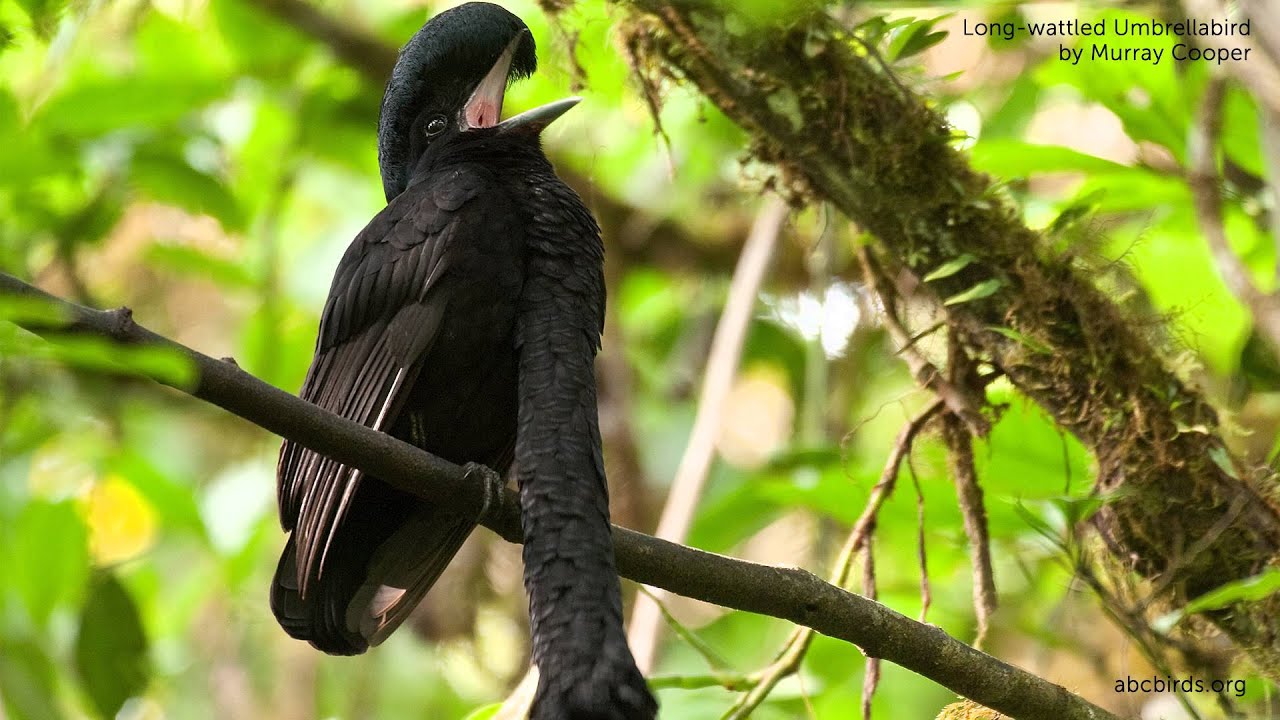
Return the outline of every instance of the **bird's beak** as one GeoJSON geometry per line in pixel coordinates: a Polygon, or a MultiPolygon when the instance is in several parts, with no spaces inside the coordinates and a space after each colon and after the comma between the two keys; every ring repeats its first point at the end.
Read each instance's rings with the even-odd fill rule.
{"type": "Polygon", "coordinates": [[[511,40],[490,70],[477,86],[463,108],[461,121],[464,129],[488,128],[496,126],[500,119],[510,68],[515,52],[524,38],[524,31],[511,40]]]}
{"type": "Polygon", "coordinates": [[[499,132],[523,132],[537,134],[544,130],[548,125],[582,100],[582,98],[574,96],[549,103],[516,115],[502,122],[497,125],[499,132]]]}
{"type": "Polygon", "coordinates": [[[570,97],[532,109],[500,122],[505,90],[513,57],[527,30],[520,33],[509,43],[490,70],[477,86],[464,106],[461,118],[463,129],[495,128],[501,133],[520,132],[538,134],[566,111],[581,101],[581,97],[570,97]]]}

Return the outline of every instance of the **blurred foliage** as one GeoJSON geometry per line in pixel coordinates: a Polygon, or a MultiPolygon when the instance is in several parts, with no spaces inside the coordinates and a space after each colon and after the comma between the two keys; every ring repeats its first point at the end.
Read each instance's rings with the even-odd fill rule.
{"type": "MultiPolygon", "coordinates": [[[[87,717],[155,718],[484,717],[522,670],[524,638],[518,564],[492,547],[478,574],[489,588],[463,597],[484,607],[467,630],[428,642],[408,628],[360,659],[324,657],[285,637],[269,614],[265,591],[283,538],[274,520],[274,437],[187,398],[132,380],[130,372],[190,373],[170,358],[81,339],[46,344],[2,321],[40,311],[6,302],[0,311],[0,716],[17,720],[87,717]]],[[[381,88],[251,0],[91,2],[0,0],[0,268],[84,303],[131,306],[144,325],[294,391],[301,384],[331,271],[347,242],[381,207],[374,132],[381,88]]],[[[1218,280],[1179,172],[1205,67],[1131,63],[1090,72],[1058,62],[1052,48],[1028,40],[958,38],[957,21],[1021,17],[1016,3],[988,12],[959,4],[953,13],[831,6],[951,116],[979,168],[1000,178],[1033,223],[1137,313],[1183,375],[1242,408],[1239,453],[1265,457],[1279,426],[1272,357],[1250,337],[1250,318],[1218,280]],[[1099,133],[1116,152],[1096,151],[1099,133]]],[[[820,574],[864,505],[902,422],[927,403],[879,330],[848,259],[857,233],[841,228],[829,287],[769,286],[744,350],[742,405],[725,430],[776,450],[770,459],[717,463],[689,541],[700,548],[809,567],[820,574]]],[[[592,180],[595,196],[633,209],[630,225],[605,230],[640,236],[662,219],[688,231],[688,242],[724,243],[749,222],[768,172],[744,157],[745,135],[689,89],[663,85],[662,142],[613,32],[621,11],[598,0],[582,0],[552,19],[529,0],[504,3],[527,20],[541,49],[543,69],[510,91],[509,113],[577,91],[587,98],[545,138],[556,163],[592,180]]],[[[1062,532],[1091,489],[1093,464],[1083,449],[1008,385],[997,380],[988,398],[1003,409],[990,437],[976,446],[1002,603],[988,648],[1102,702],[1133,712],[1138,700],[1110,695],[1114,674],[1130,667],[1122,637],[1074,587],[1060,548],[1044,536],[1062,532]]],[[[623,347],[633,383],[628,424],[638,445],[649,507],[659,503],[688,436],[708,336],[733,267],[709,274],[655,260],[623,267],[610,290],[619,321],[604,342],[623,347]]],[[[916,519],[923,513],[931,598],[927,619],[965,640],[974,634],[966,541],[942,447],[926,435],[880,517],[876,541],[879,598],[909,616],[923,613],[916,519]]],[[[818,636],[798,677],[786,680],[755,716],[855,718],[864,659],[855,647],[818,636]]],[[[739,673],[767,663],[790,628],[781,621],[675,601],[671,612],[739,673]]],[[[1261,191],[1241,184],[1226,199],[1228,233],[1261,287],[1272,289],[1276,259],[1261,191]]],[[[332,0],[317,7],[396,46],[428,15],[417,2],[332,0]]],[[[880,717],[932,718],[953,696],[900,668],[886,665],[874,708],[880,717]]],[[[1244,172],[1262,176],[1254,100],[1233,89],[1226,108],[1224,151],[1244,172]]],[[[679,689],[661,691],[664,719],[716,717],[733,701],[723,688],[679,689]]],[[[712,671],[700,650],[677,638],[670,642],[658,674],[700,676],[712,671]]],[[[798,215],[780,253],[808,253],[824,224],[816,212],[798,215]]],[[[778,20],[772,3],[752,2],[748,14],[763,24],[778,20]]],[[[1274,588],[1271,574],[1223,595],[1274,588]]],[[[808,1],[787,7],[797,15],[822,5],[808,1]]],[[[935,356],[942,348],[933,335],[920,348],[935,356]]],[[[1212,717],[1211,698],[1193,699],[1212,717]]]]}

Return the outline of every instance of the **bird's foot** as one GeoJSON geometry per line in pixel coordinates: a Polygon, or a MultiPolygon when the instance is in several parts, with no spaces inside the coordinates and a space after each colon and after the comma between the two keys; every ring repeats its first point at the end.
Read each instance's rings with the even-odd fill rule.
{"type": "Polygon", "coordinates": [[[464,467],[464,476],[468,481],[480,483],[483,489],[483,496],[482,503],[476,518],[477,524],[484,524],[502,507],[505,484],[501,476],[488,466],[473,462],[468,462],[464,467]]]}

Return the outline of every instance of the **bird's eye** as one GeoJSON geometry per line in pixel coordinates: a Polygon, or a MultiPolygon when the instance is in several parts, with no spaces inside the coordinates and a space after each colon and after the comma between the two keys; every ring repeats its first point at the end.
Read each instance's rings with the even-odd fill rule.
{"type": "Polygon", "coordinates": [[[429,120],[425,129],[426,136],[431,137],[437,135],[444,131],[447,125],[446,119],[442,116],[436,116],[429,120]]]}

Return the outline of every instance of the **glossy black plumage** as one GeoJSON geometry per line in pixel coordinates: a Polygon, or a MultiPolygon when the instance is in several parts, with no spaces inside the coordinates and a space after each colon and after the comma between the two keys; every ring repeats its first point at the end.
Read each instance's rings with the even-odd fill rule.
{"type": "MultiPolygon", "coordinates": [[[[604,296],[600,231],[578,196],[558,179],[540,147],[538,133],[575,101],[563,101],[499,123],[502,90],[508,78],[531,74],[536,64],[533,42],[520,19],[493,4],[469,3],[436,16],[406,46],[388,85],[379,126],[379,158],[388,204],[354,240],[335,273],[302,397],[341,415],[392,434],[456,463],[478,462],[504,473],[516,460],[524,526],[525,585],[529,595],[534,659],[541,672],[533,719],[646,720],[657,708],[624,640],[618,578],[614,567],[592,366],[602,332],[604,296]]],[[[474,526],[297,444],[284,443],[278,468],[281,523],[291,533],[272,585],[271,604],[285,631],[331,654],[355,654],[385,639],[419,602],[474,526]]]]}
{"type": "MultiPolygon", "coordinates": [[[[515,355],[510,340],[521,281],[520,229],[508,211],[510,199],[485,167],[461,164],[398,195],[355,239],[339,265],[322,318],[316,353],[301,396],[341,415],[388,432],[456,463],[480,462],[505,473],[511,462],[515,431],[516,394],[515,355]]],[[[437,513],[425,503],[288,441],[282,447],[279,471],[280,511],[285,528],[292,531],[272,593],[273,607],[288,631],[333,654],[359,653],[384,638],[411,611],[469,534],[473,524],[437,513]],[[369,566],[410,580],[400,585],[409,591],[387,621],[367,633],[349,613],[350,600],[373,577],[369,566]],[[382,548],[405,523],[424,528],[382,548]],[[381,547],[383,563],[369,562],[381,547]]]]}

